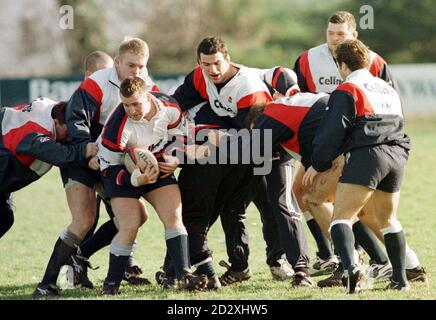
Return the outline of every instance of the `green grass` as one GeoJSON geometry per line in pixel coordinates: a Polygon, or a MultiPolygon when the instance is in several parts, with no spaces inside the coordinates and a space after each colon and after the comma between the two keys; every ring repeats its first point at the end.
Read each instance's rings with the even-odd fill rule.
{"type": "MultiPolygon", "coordinates": [[[[293,289],[289,282],[277,282],[272,280],[265,259],[265,244],[261,235],[261,225],[258,213],[251,206],[248,215],[248,223],[250,238],[250,266],[254,275],[250,281],[222,289],[218,292],[184,293],[161,289],[157,284],[141,288],[123,285],[122,289],[123,293],[116,299],[203,299],[250,299],[257,300],[282,299],[434,299],[436,295],[436,284],[432,279],[436,278],[436,257],[435,242],[436,218],[433,203],[436,193],[436,172],[434,166],[436,155],[435,139],[436,135],[436,116],[421,115],[408,118],[407,129],[412,139],[413,147],[406,172],[399,212],[399,217],[405,229],[407,240],[411,247],[416,251],[430,278],[429,285],[413,284],[410,292],[387,292],[382,289],[387,283],[377,283],[373,289],[354,296],[345,295],[343,288],[329,289],[293,289]]],[[[54,169],[37,182],[14,194],[16,209],[14,226],[0,241],[0,299],[29,299],[36,285],[41,279],[54,243],[60,232],[69,223],[70,217],[58,170],[54,169]]],[[[147,278],[154,279],[154,274],[162,264],[165,252],[163,226],[152,211],[149,220],[139,231],[139,247],[136,256],[147,278]]],[[[98,270],[90,271],[90,277],[96,286],[93,290],[82,289],[66,290],[62,292],[62,299],[108,299],[100,295],[100,289],[107,270],[109,249],[105,248],[93,256],[91,260],[94,266],[101,266],[98,270]]],[[[219,222],[213,227],[209,236],[210,247],[214,252],[214,262],[217,272],[222,273],[222,268],[218,266],[218,261],[226,258],[224,236],[219,222]]],[[[308,236],[312,259],[315,251],[314,241],[308,236]]],[[[100,222],[105,222],[108,216],[102,211],[100,222]]]]}

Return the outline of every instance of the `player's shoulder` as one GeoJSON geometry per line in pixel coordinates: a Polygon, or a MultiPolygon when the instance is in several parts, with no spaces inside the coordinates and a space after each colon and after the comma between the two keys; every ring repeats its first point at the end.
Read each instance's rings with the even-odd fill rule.
{"type": "Polygon", "coordinates": [[[261,88],[267,90],[263,80],[260,73],[259,69],[247,67],[242,65],[234,65],[239,68],[238,72],[232,80],[233,85],[240,88],[261,88]]]}
{"type": "Polygon", "coordinates": [[[165,105],[175,105],[179,106],[179,104],[177,100],[173,97],[165,93],[161,92],[151,92],[149,93],[160,101],[165,105]]]}
{"type": "Polygon", "coordinates": [[[101,88],[105,86],[109,81],[113,81],[116,76],[116,70],[113,66],[112,68],[108,68],[99,70],[95,72],[87,79],[83,82],[91,81],[97,83],[101,88]]]}

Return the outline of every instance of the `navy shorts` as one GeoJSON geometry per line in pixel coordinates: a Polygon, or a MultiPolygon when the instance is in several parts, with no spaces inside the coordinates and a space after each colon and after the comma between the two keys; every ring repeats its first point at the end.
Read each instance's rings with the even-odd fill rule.
{"type": "Polygon", "coordinates": [[[338,182],[362,185],[375,190],[379,190],[390,193],[394,193],[400,190],[404,174],[404,168],[408,158],[408,151],[401,147],[396,145],[377,145],[379,146],[366,147],[355,149],[345,155],[345,162],[342,174],[338,182]]]}
{"type": "MultiPolygon", "coordinates": [[[[118,171],[112,171],[107,175],[102,175],[102,178],[104,187],[105,199],[109,199],[114,197],[133,198],[139,199],[142,196],[147,193],[162,187],[169,185],[177,184],[177,181],[174,175],[171,175],[165,178],[159,178],[155,183],[142,186],[138,187],[129,186],[125,185],[121,185],[117,183],[117,176],[121,173],[118,171]]],[[[127,174],[127,171],[124,172],[127,174]]]]}
{"type": "Polygon", "coordinates": [[[87,167],[80,165],[75,164],[73,165],[69,165],[65,167],[60,168],[61,175],[64,187],[65,188],[71,183],[75,181],[83,184],[89,187],[89,188],[93,188],[100,180],[101,182],[100,174],[100,170],[93,170],[87,167]]]}

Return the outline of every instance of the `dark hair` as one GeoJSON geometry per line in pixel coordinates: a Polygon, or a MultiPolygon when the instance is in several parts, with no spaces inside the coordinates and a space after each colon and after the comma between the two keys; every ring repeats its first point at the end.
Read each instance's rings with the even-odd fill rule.
{"type": "Polygon", "coordinates": [[[329,17],[328,22],[335,24],[339,24],[346,23],[348,24],[348,29],[354,31],[356,30],[356,24],[355,17],[350,12],[344,11],[335,11],[337,12],[333,12],[331,16],[329,17]]]}
{"type": "Polygon", "coordinates": [[[250,129],[258,117],[259,116],[262,114],[267,104],[268,103],[265,102],[261,103],[255,104],[251,106],[246,118],[245,123],[246,128],[250,129]]]}
{"type": "Polygon", "coordinates": [[[348,40],[337,46],[336,51],[336,57],[338,64],[345,63],[351,71],[353,71],[364,68],[368,68],[370,64],[369,49],[361,41],[356,39],[348,40]]]}
{"type": "Polygon", "coordinates": [[[51,113],[51,117],[54,119],[57,119],[61,125],[65,124],[66,122],[65,115],[67,102],[65,101],[61,101],[59,102],[53,106],[51,113]]]}
{"type": "Polygon", "coordinates": [[[127,98],[131,97],[134,93],[139,92],[141,93],[146,91],[147,90],[147,86],[145,82],[142,78],[138,77],[129,77],[122,81],[122,82],[120,86],[120,92],[122,96],[127,98]]]}
{"type": "Polygon", "coordinates": [[[201,41],[197,48],[197,60],[200,60],[200,54],[211,55],[211,54],[215,54],[219,52],[221,52],[226,60],[229,56],[229,55],[227,47],[225,43],[221,38],[217,37],[207,37],[201,41]]]}

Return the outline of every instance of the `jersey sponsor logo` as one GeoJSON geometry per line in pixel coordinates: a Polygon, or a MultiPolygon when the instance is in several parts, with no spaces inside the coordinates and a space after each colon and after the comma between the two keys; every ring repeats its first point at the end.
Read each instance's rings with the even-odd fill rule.
{"type": "Polygon", "coordinates": [[[235,116],[236,114],[237,113],[230,108],[231,107],[226,107],[222,105],[220,101],[217,99],[215,99],[214,102],[214,106],[219,109],[222,109],[229,113],[230,113],[235,116]]]}
{"type": "Polygon", "coordinates": [[[370,92],[379,94],[390,95],[394,95],[394,94],[393,90],[390,90],[389,88],[381,86],[380,84],[374,83],[364,83],[363,86],[370,92]]]}
{"type": "Polygon", "coordinates": [[[52,139],[49,138],[51,137],[46,136],[39,138],[39,142],[42,143],[46,142],[52,139]]]}
{"type": "Polygon", "coordinates": [[[322,85],[340,85],[343,81],[334,76],[331,76],[327,78],[325,77],[320,77],[319,79],[319,83],[322,85]]]}

